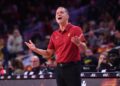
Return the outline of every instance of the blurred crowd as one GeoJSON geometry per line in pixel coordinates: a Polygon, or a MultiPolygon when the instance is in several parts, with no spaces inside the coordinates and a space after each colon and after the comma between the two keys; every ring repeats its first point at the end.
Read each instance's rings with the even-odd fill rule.
{"type": "Polygon", "coordinates": [[[85,37],[87,41],[87,47],[86,51],[81,53],[82,61],[81,59],[82,71],[85,72],[104,72],[119,71],[117,69],[120,64],[119,60],[119,53],[116,51],[119,49],[120,35],[120,10],[119,12],[120,6],[120,0],[19,0],[21,1],[15,0],[0,0],[0,74],[22,74],[24,73],[29,74],[27,73],[33,74],[29,71],[33,71],[36,73],[55,72],[53,67],[56,66],[55,60],[55,56],[54,55],[51,59],[47,61],[40,56],[35,53],[31,52],[24,44],[25,41],[32,40],[38,48],[46,49],[48,44],[51,33],[56,30],[58,26],[55,21],[55,11],[58,6],[63,6],[67,8],[69,12],[70,16],[70,22],[81,27],[84,33],[85,37]],[[117,62],[116,60],[117,57],[117,62]]]}

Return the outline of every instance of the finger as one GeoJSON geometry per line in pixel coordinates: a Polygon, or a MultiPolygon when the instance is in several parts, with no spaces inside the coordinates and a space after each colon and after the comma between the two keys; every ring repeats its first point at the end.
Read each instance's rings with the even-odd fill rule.
{"type": "Polygon", "coordinates": [[[34,43],[30,40],[28,41],[32,44],[34,43]]]}
{"type": "Polygon", "coordinates": [[[79,39],[81,39],[83,35],[84,34],[80,34],[79,39]]]}
{"type": "Polygon", "coordinates": [[[81,41],[80,40],[78,36],[75,36],[75,41],[77,42],[81,41]]]}
{"type": "Polygon", "coordinates": [[[75,38],[73,37],[72,36],[71,40],[74,44],[75,41],[75,38]]]}
{"type": "Polygon", "coordinates": [[[80,34],[79,38],[80,36],[80,39],[83,35],[84,34],[80,34]]]}
{"type": "Polygon", "coordinates": [[[27,46],[27,42],[23,42],[26,44],[27,46]]]}
{"type": "Polygon", "coordinates": [[[25,42],[26,45],[29,46],[29,43],[25,42]]]}
{"type": "Polygon", "coordinates": [[[77,36],[75,36],[75,41],[80,42],[81,41],[81,37],[77,36]]]}
{"type": "Polygon", "coordinates": [[[80,40],[81,36],[74,36],[75,40],[78,41],[80,40]]]}
{"type": "Polygon", "coordinates": [[[77,43],[77,41],[76,37],[72,37],[71,41],[75,44],[77,43]]]}
{"type": "Polygon", "coordinates": [[[72,43],[73,41],[73,36],[71,39],[72,43]]]}

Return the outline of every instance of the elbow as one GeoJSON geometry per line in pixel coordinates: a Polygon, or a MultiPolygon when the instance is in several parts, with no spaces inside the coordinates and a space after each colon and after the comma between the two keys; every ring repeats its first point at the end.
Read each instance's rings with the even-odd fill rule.
{"type": "Polygon", "coordinates": [[[43,58],[48,59],[52,58],[51,57],[51,55],[44,55],[43,58]]]}
{"type": "Polygon", "coordinates": [[[45,55],[43,55],[44,58],[49,59],[52,55],[52,54],[48,52],[47,51],[45,55]]]}

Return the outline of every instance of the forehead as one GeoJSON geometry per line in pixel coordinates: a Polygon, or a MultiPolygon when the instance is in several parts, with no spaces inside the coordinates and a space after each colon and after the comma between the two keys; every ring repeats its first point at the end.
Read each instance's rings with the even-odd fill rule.
{"type": "Polygon", "coordinates": [[[34,56],[30,58],[32,59],[30,60],[38,60],[40,59],[35,56],[34,56]]]}
{"type": "Polygon", "coordinates": [[[20,32],[16,29],[13,31],[16,33],[20,32]]]}
{"type": "Polygon", "coordinates": [[[56,14],[58,12],[66,12],[66,9],[62,7],[60,7],[56,10],[56,14]]]}

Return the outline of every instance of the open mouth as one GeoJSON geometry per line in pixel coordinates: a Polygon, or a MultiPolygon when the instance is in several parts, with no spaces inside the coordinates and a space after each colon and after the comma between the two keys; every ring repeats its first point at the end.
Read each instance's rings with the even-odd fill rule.
{"type": "Polygon", "coordinates": [[[62,18],[63,17],[58,17],[58,20],[61,20],[62,18]]]}

